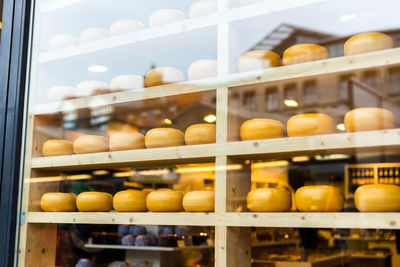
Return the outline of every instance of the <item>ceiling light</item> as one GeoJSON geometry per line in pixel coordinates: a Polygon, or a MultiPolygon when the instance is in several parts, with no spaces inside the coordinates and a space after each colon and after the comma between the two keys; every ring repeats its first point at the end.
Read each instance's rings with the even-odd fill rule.
{"type": "Polygon", "coordinates": [[[210,114],[204,117],[204,121],[209,122],[207,123],[211,123],[215,122],[217,118],[216,117],[214,114],[210,114]]]}
{"type": "Polygon", "coordinates": [[[345,126],[342,122],[340,125],[339,123],[336,127],[337,129],[341,131],[345,131],[345,126]]]}
{"type": "Polygon", "coordinates": [[[94,66],[89,66],[88,69],[89,71],[94,72],[106,72],[108,71],[108,67],[107,66],[99,65],[92,65],[94,66]]]}
{"type": "Polygon", "coordinates": [[[310,157],[308,156],[297,156],[292,158],[292,162],[305,162],[310,160],[310,157]]]}
{"type": "Polygon", "coordinates": [[[290,99],[286,99],[285,101],[284,99],[284,104],[289,107],[298,107],[298,102],[295,100],[290,99]]]}
{"type": "Polygon", "coordinates": [[[165,118],[164,121],[165,124],[170,125],[173,123],[171,119],[165,118]]]}

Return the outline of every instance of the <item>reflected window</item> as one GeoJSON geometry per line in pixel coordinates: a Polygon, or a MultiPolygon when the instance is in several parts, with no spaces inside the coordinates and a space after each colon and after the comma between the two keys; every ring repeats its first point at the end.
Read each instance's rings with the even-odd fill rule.
{"type": "Polygon", "coordinates": [[[278,91],[276,87],[271,87],[273,88],[267,88],[266,93],[266,111],[271,111],[278,110],[279,104],[279,98],[278,91]]]}
{"type": "Polygon", "coordinates": [[[255,109],[255,92],[253,91],[251,92],[245,92],[243,102],[245,109],[252,111],[256,110],[255,109]]]}
{"type": "Polygon", "coordinates": [[[376,71],[365,71],[363,75],[363,82],[367,85],[371,87],[371,88],[376,90],[380,90],[380,88],[379,73],[376,71]]]}
{"type": "MultiPolygon", "coordinates": [[[[284,90],[285,101],[289,100],[293,100],[297,102],[295,103],[298,104],[298,96],[296,84],[292,83],[293,84],[289,84],[285,85],[284,90]]],[[[286,107],[294,107],[298,105],[296,105],[286,105],[286,107]]]]}
{"type": "Polygon", "coordinates": [[[393,68],[389,70],[389,78],[388,91],[391,93],[400,93],[400,67],[396,68],[393,68]]]}
{"type": "Polygon", "coordinates": [[[304,104],[306,105],[310,105],[317,104],[318,102],[318,96],[316,82],[315,80],[311,80],[313,81],[308,81],[304,83],[304,104]]]}
{"type": "Polygon", "coordinates": [[[352,75],[343,75],[345,76],[340,76],[339,83],[339,99],[342,100],[348,100],[349,96],[349,82],[352,77],[352,75]]]}

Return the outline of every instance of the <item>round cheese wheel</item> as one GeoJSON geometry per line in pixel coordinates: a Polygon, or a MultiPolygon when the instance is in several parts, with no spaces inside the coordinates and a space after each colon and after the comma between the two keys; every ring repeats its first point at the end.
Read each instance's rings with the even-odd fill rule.
{"type": "Polygon", "coordinates": [[[145,148],[144,139],[144,135],[138,132],[116,132],[110,136],[109,143],[110,152],[111,151],[116,151],[127,150],[140,149],[145,148]]]}
{"type": "Polygon", "coordinates": [[[335,126],[334,120],[329,116],[324,114],[314,113],[307,114],[302,114],[293,116],[288,120],[287,125],[287,133],[289,137],[301,136],[314,135],[329,134],[334,132],[335,126]]]}
{"type": "Polygon", "coordinates": [[[101,136],[91,135],[82,135],[74,140],[73,143],[73,149],[76,154],[91,153],[103,152],[107,152],[109,150],[109,146],[108,141],[105,137],[101,136]]]}
{"type": "Polygon", "coordinates": [[[212,124],[194,124],[187,128],[185,132],[185,143],[188,145],[195,145],[200,144],[215,143],[216,139],[216,125],[212,124]]]}
{"type": "Polygon", "coordinates": [[[147,208],[151,211],[156,212],[174,212],[181,211],[182,209],[182,200],[183,196],[181,192],[180,191],[170,190],[158,190],[148,194],[146,201],[147,208]]]}
{"type": "Polygon", "coordinates": [[[144,29],[146,26],[141,22],[137,20],[133,19],[121,19],[112,23],[110,27],[110,35],[113,36],[128,33],[128,32],[132,32],[144,29]]]}
{"type": "Polygon", "coordinates": [[[336,212],[340,211],[343,207],[344,203],[343,193],[340,189],[333,186],[303,186],[296,191],[295,196],[295,203],[298,210],[304,212],[336,212]]]}
{"type": "Polygon", "coordinates": [[[216,77],[217,75],[217,61],[212,59],[202,59],[192,63],[189,67],[187,73],[188,71],[188,80],[194,80],[212,77],[216,77]]]}
{"type": "Polygon", "coordinates": [[[240,131],[240,136],[242,141],[249,140],[265,139],[272,138],[276,138],[283,137],[285,133],[285,128],[283,124],[279,121],[270,119],[264,119],[253,119],[245,121],[241,126],[240,131]]]}
{"type": "Polygon", "coordinates": [[[264,0],[240,0],[240,4],[241,6],[250,4],[263,1],[264,0]]]}
{"type": "Polygon", "coordinates": [[[184,80],[184,74],[179,70],[175,68],[171,67],[160,67],[149,70],[146,75],[145,80],[146,87],[156,86],[161,85],[174,83],[183,82],[184,80]]]}
{"type": "Polygon", "coordinates": [[[113,197],[111,194],[103,192],[83,192],[78,195],[78,196],[76,200],[76,204],[79,211],[82,212],[107,212],[113,209],[113,197]]]}
{"type": "Polygon", "coordinates": [[[112,120],[107,123],[107,125],[106,132],[108,136],[110,136],[116,133],[121,132],[123,132],[136,133],[140,131],[135,127],[126,123],[114,120],[112,120]]]}
{"type": "Polygon", "coordinates": [[[71,35],[62,34],[58,35],[55,35],[50,38],[48,42],[48,50],[54,50],[63,48],[71,46],[74,46],[79,44],[79,39],[71,35]]]}
{"type": "Polygon", "coordinates": [[[97,40],[109,37],[109,30],[105,28],[88,28],[80,32],[80,42],[83,43],[97,40]]]}
{"type": "Polygon", "coordinates": [[[80,97],[84,97],[88,96],[101,94],[108,93],[110,92],[108,84],[104,82],[92,80],[88,80],[90,81],[84,81],[79,83],[76,88],[75,91],[75,96],[80,97]]]}
{"type": "Polygon", "coordinates": [[[149,20],[149,27],[158,26],[186,19],[186,16],[182,11],[174,9],[161,9],[155,11],[150,15],[149,20]]]}
{"type": "Polygon", "coordinates": [[[365,131],[376,130],[391,129],[395,127],[395,121],[393,113],[391,111],[381,108],[374,108],[367,107],[363,108],[358,108],[351,110],[345,114],[344,122],[345,128],[347,132],[352,132],[365,131]]]}
{"type": "Polygon", "coordinates": [[[260,188],[252,190],[248,193],[247,198],[247,206],[250,211],[257,212],[281,212],[290,211],[292,203],[291,192],[286,189],[282,188],[260,188]]]}
{"type": "Polygon", "coordinates": [[[282,61],[284,66],[295,64],[319,60],[326,59],[330,57],[328,50],[324,47],[319,45],[313,44],[299,44],[290,47],[286,49],[283,55],[282,61]]]}
{"type": "Polygon", "coordinates": [[[193,18],[194,17],[203,16],[214,13],[217,11],[217,1],[215,0],[202,0],[195,2],[190,6],[189,13],[189,17],[193,18]]]}
{"type": "Polygon", "coordinates": [[[246,52],[240,56],[238,63],[238,68],[239,72],[243,72],[256,70],[268,68],[273,67],[277,67],[281,65],[281,60],[279,55],[271,51],[267,50],[254,50],[246,52]]]}
{"type": "Polygon", "coordinates": [[[75,88],[70,86],[65,86],[61,85],[59,86],[54,86],[48,89],[47,94],[47,100],[51,102],[54,101],[60,101],[73,98],[76,95],[74,94],[75,88]]]}
{"type": "Polygon", "coordinates": [[[42,150],[42,152],[44,156],[55,156],[66,155],[70,155],[74,153],[73,149],[72,142],[65,140],[48,140],[43,143],[42,150]]]}
{"type": "Polygon", "coordinates": [[[184,133],[181,131],[177,129],[169,128],[155,128],[148,131],[145,136],[145,146],[148,148],[155,148],[164,147],[179,146],[184,145],[185,140],[184,139],[184,133]]]}
{"type": "Polygon", "coordinates": [[[113,206],[116,211],[121,212],[138,212],[147,211],[146,204],[147,193],[142,191],[129,189],[131,190],[127,190],[121,191],[115,194],[113,200],[113,206]]]}
{"type": "Polygon", "coordinates": [[[371,32],[369,33],[363,33],[355,35],[351,37],[345,42],[344,47],[344,54],[345,56],[358,54],[387,49],[394,48],[394,43],[393,39],[389,36],[383,33],[375,32],[371,32]]]}
{"type": "Polygon", "coordinates": [[[71,193],[65,193],[55,192],[53,193],[46,193],[42,195],[40,205],[41,205],[41,209],[45,212],[72,212],[76,210],[76,198],[75,194],[71,193]]]}
{"type": "Polygon", "coordinates": [[[200,190],[196,191],[187,192],[183,198],[183,199],[182,203],[183,207],[186,212],[210,212],[214,211],[215,199],[215,195],[214,191],[200,190]]]}
{"type": "Polygon", "coordinates": [[[370,184],[359,186],[356,190],[354,196],[355,205],[358,210],[362,212],[400,212],[400,186],[388,184],[370,184]]]}
{"type": "Polygon", "coordinates": [[[144,79],[143,77],[139,75],[126,74],[124,75],[119,75],[113,78],[110,83],[110,88],[112,92],[127,90],[139,89],[144,88],[144,79]]]}

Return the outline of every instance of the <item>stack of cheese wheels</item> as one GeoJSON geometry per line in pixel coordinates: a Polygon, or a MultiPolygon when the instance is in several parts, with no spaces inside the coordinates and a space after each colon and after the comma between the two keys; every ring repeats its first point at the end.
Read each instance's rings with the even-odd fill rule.
{"type": "Polygon", "coordinates": [[[204,16],[209,14],[214,13],[217,11],[217,0],[198,0],[200,1],[195,2],[190,6],[189,13],[189,17],[193,17],[204,16]]]}
{"type": "Polygon", "coordinates": [[[60,101],[72,98],[75,96],[74,90],[75,92],[75,88],[70,86],[58,85],[60,86],[54,86],[48,89],[47,94],[47,100],[50,101],[60,101]]]}
{"type": "Polygon", "coordinates": [[[146,148],[156,148],[163,147],[180,146],[184,145],[185,142],[184,137],[184,133],[181,131],[177,129],[171,128],[155,128],[148,131],[145,136],[145,144],[146,148]]]}
{"type": "Polygon", "coordinates": [[[330,57],[328,50],[324,47],[319,45],[313,44],[299,44],[290,47],[286,49],[283,55],[282,61],[284,66],[295,64],[313,61],[324,59],[326,59],[330,57]]]}
{"type": "Polygon", "coordinates": [[[123,75],[119,75],[113,78],[110,83],[110,88],[112,92],[114,92],[128,90],[140,89],[144,87],[144,79],[142,76],[138,75],[129,74],[125,74],[123,75]]]}
{"type": "Polygon", "coordinates": [[[376,32],[371,32],[369,33],[363,33],[353,36],[346,41],[344,45],[344,54],[345,56],[358,54],[387,49],[394,48],[394,43],[393,39],[389,36],[385,34],[376,32]]]}
{"type": "Polygon", "coordinates": [[[46,141],[45,141],[42,148],[42,152],[44,156],[52,156],[69,155],[74,153],[73,148],[72,142],[65,140],[48,140],[46,141]]]}
{"type": "Polygon", "coordinates": [[[115,133],[124,132],[126,132],[135,133],[140,131],[135,127],[131,125],[120,121],[115,120],[111,120],[107,123],[106,132],[108,136],[110,136],[115,133]]]}
{"type": "Polygon", "coordinates": [[[46,193],[42,195],[40,205],[41,205],[41,209],[46,212],[72,212],[76,210],[76,198],[75,194],[71,193],[65,193],[55,192],[53,193],[46,193]]]}
{"type": "Polygon", "coordinates": [[[273,67],[277,67],[281,65],[281,60],[279,55],[271,51],[267,50],[254,50],[246,52],[240,56],[238,63],[238,68],[239,72],[242,72],[263,69],[273,67]]]}
{"type": "Polygon", "coordinates": [[[365,108],[358,108],[351,110],[345,114],[344,122],[345,128],[347,132],[352,132],[365,131],[376,130],[391,129],[395,127],[395,119],[393,114],[391,111],[381,108],[363,107],[365,108]]]}
{"type": "Polygon", "coordinates": [[[185,143],[188,145],[195,145],[200,144],[215,143],[216,139],[216,125],[212,124],[195,124],[193,125],[192,125],[186,129],[184,139],[185,137],[185,143]]]}
{"type": "Polygon", "coordinates": [[[106,212],[112,210],[113,206],[113,197],[111,194],[103,192],[83,192],[78,195],[78,196],[76,200],[76,204],[79,211],[84,212],[106,212]]]}
{"type": "Polygon", "coordinates": [[[292,116],[287,123],[287,133],[289,137],[313,135],[329,134],[334,132],[335,127],[334,120],[329,116],[324,114],[312,113],[304,114],[292,116]]]}
{"type": "Polygon", "coordinates": [[[91,153],[103,152],[107,152],[109,149],[109,145],[108,141],[105,137],[101,136],[91,135],[82,135],[74,140],[73,145],[73,149],[76,154],[91,153]]]}
{"type": "Polygon", "coordinates": [[[217,75],[217,61],[212,59],[202,59],[192,63],[189,67],[187,73],[188,71],[188,79],[190,80],[194,80],[212,77],[216,77],[217,75]]]}
{"type": "Polygon", "coordinates": [[[166,24],[186,19],[186,16],[182,11],[174,9],[161,9],[155,11],[150,15],[149,20],[149,25],[150,27],[163,25],[166,24]]]}
{"type": "Polygon", "coordinates": [[[184,81],[184,74],[179,70],[175,68],[171,67],[160,67],[149,70],[146,75],[145,80],[146,87],[150,87],[155,86],[167,84],[182,82],[184,81]]]}
{"type": "Polygon", "coordinates": [[[146,28],[146,26],[141,22],[137,20],[133,19],[121,19],[112,23],[110,27],[110,35],[113,36],[123,34],[140,30],[146,28]]]}
{"type": "Polygon", "coordinates": [[[247,196],[247,206],[250,211],[257,212],[281,212],[290,211],[292,203],[291,192],[286,189],[282,188],[258,188],[260,189],[255,189],[249,192],[247,196]]]}
{"type": "Polygon", "coordinates": [[[58,35],[55,35],[50,38],[48,42],[48,50],[54,50],[76,45],[79,43],[79,39],[71,35],[62,34],[58,35]]]}
{"type": "Polygon", "coordinates": [[[295,203],[298,210],[304,212],[335,212],[339,211],[343,208],[344,202],[343,194],[341,190],[333,186],[303,186],[296,191],[295,196],[295,203]]]}
{"type": "Polygon", "coordinates": [[[190,212],[210,212],[214,211],[215,200],[215,196],[214,191],[200,190],[195,191],[187,192],[183,198],[182,204],[185,211],[190,212]]]}
{"type": "Polygon", "coordinates": [[[110,92],[108,84],[104,82],[92,80],[88,80],[90,81],[84,81],[78,84],[75,90],[75,96],[79,97],[83,97],[108,93],[110,92]]]}
{"type": "Polygon", "coordinates": [[[115,194],[113,200],[113,206],[116,211],[121,212],[140,212],[147,211],[146,204],[146,200],[148,193],[143,191],[135,190],[130,190],[132,189],[128,190],[121,191],[115,194]]]}
{"type": "Polygon", "coordinates": [[[279,121],[270,119],[252,119],[246,121],[241,125],[240,132],[240,136],[242,141],[249,140],[265,139],[272,138],[276,138],[283,137],[285,133],[285,128],[283,124],[279,121]]]}
{"type": "Polygon", "coordinates": [[[111,135],[109,139],[109,145],[110,151],[116,151],[127,150],[140,149],[145,148],[145,141],[144,143],[145,137],[141,133],[137,132],[116,132],[111,135]]]}
{"type": "Polygon", "coordinates": [[[180,191],[170,190],[158,190],[148,194],[146,201],[146,203],[148,210],[155,212],[174,212],[181,211],[182,209],[182,199],[183,195],[180,191]]]}
{"type": "Polygon", "coordinates": [[[400,212],[400,186],[396,185],[386,184],[370,184],[368,185],[363,185],[357,188],[355,192],[354,197],[355,205],[358,210],[362,212],[400,212]]]}
{"type": "Polygon", "coordinates": [[[109,37],[109,30],[105,28],[88,28],[80,32],[80,42],[83,43],[97,40],[109,37]]]}

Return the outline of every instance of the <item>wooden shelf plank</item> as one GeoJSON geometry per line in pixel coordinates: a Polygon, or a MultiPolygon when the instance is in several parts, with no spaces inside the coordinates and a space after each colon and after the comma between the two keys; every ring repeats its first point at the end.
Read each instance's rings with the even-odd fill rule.
{"type": "Polygon", "coordinates": [[[148,246],[136,246],[114,245],[92,244],[85,244],[85,248],[94,248],[99,249],[97,248],[108,249],[128,250],[149,251],[154,251],[173,252],[178,251],[195,250],[208,249],[212,249],[215,247],[213,246],[208,246],[202,245],[198,246],[176,247],[170,247],[148,246]]]}

